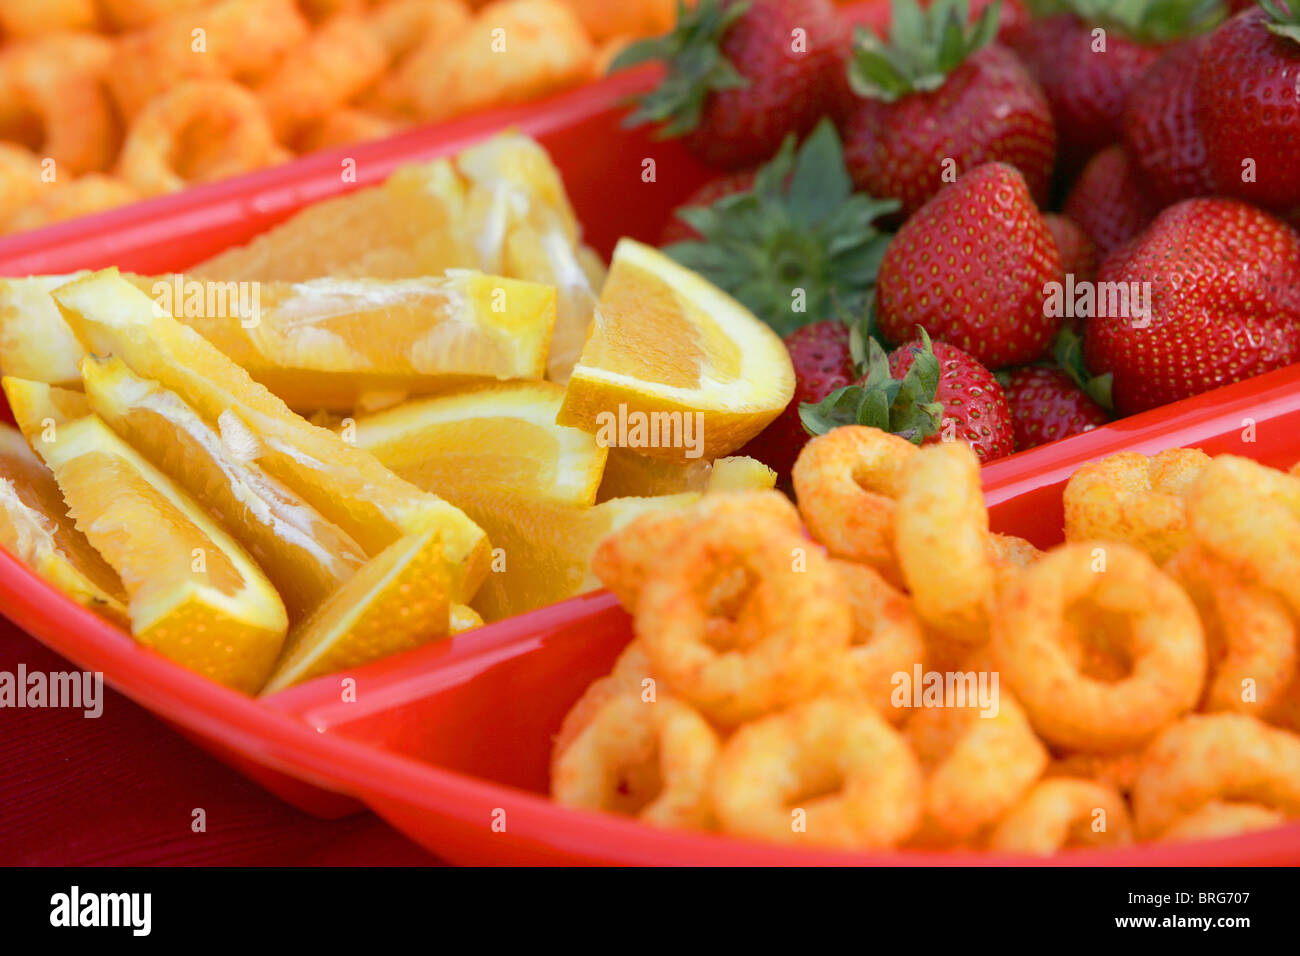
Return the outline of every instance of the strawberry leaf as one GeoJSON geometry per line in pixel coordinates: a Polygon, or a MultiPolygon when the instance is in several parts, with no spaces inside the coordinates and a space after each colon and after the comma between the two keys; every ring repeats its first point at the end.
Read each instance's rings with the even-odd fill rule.
{"type": "Polygon", "coordinates": [[[913,92],[937,90],[945,83],[948,75],[973,54],[993,41],[998,30],[1001,0],[996,0],[984,9],[975,24],[970,24],[969,3],[965,0],[935,0],[924,10],[916,0],[892,0],[889,43],[864,26],[855,33],[855,53],[849,69],[850,85],[859,96],[893,102],[913,92]]]}
{"type": "Polygon", "coordinates": [[[1227,16],[1225,0],[1065,0],[1064,7],[1086,23],[1105,27],[1139,42],[1150,44],[1164,44],[1209,31],[1227,16]]]}
{"type": "Polygon", "coordinates": [[[832,123],[825,118],[796,150],[794,138],[789,136],[774,158],[757,171],[751,192],[728,195],[710,206],[679,209],[676,213],[703,238],[671,244],[664,251],[681,264],[696,271],[736,298],[781,335],[808,323],[843,314],[860,316],[872,297],[879,265],[891,236],[874,227],[875,220],[900,208],[898,202],[855,193],[846,169],[839,137],[832,123]]]}
{"type": "Polygon", "coordinates": [[[638,107],[623,122],[629,127],[650,123],[662,124],[655,134],[660,138],[679,136],[697,128],[707,99],[712,92],[746,87],[749,82],[721,52],[720,43],[733,24],[748,11],[753,0],[742,0],[724,7],[719,0],[699,0],[693,8],[678,0],[675,26],[667,34],[633,43],[616,57],[609,68],[612,72],[654,60],[666,63],[666,75],[654,90],[633,99],[638,107]]]}
{"type": "Polygon", "coordinates": [[[1087,368],[1083,357],[1082,338],[1068,326],[1063,327],[1054,344],[1053,353],[1055,360],[1076,385],[1108,412],[1114,412],[1114,404],[1112,394],[1113,374],[1109,373],[1099,376],[1092,376],[1087,368]]]}

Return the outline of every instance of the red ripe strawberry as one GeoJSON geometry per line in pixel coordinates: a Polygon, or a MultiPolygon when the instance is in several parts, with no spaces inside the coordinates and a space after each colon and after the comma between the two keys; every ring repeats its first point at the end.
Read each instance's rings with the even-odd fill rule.
{"type": "MultiPolygon", "coordinates": [[[[1009,43],[1031,22],[1033,16],[1022,0],[1001,0],[997,38],[1000,42],[1009,43]]],[[[998,0],[972,0],[971,13],[974,18],[980,16],[985,8],[993,6],[998,0]]]]}
{"type": "Polygon", "coordinates": [[[846,66],[851,44],[850,29],[828,0],[699,0],[691,10],[680,4],[677,26],[668,35],[635,43],[616,59],[611,69],[619,69],[652,59],[666,60],[668,74],[655,90],[642,97],[631,123],[661,122],[661,136],[684,136],[687,147],[709,165],[730,170],[750,166],[770,158],[790,132],[802,137],[825,115],[840,115],[848,96],[846,66]]]}
{"type": "Polygon", "coordinates": [[[1122,116],[1126,101],[1146,68],[1160,55],[1162,44],[1199,32],[1213,24],[1222,11],[1217,0],[1188,0],[1184,3],[1134,3],[1130,0],[1071,0],[1065,5],[1081,15],[1067,13],[1033,22],[1015,37],[1015,48],[1043,88],[1052,109],[1060,141],[1058,149],[1067,173],[1080,168],[1095,152],[1120,140],[1122,132],[1122,116]]]}
{"type": "Polygon", "coordinates": [[[1063,371],[1051,367],[1031,366],[1013,371],[1005,388],[1005,395],[1013,417],[1016,450],[1020,451],[1093,429],[1110,421],[1107,412],[1086,393],[1063,371]]]}
{"type": "Polygon", "coordinates": [[[993,7],[965,34],[948,5],[935,2],[924,15],[915,6],[915,0],[895,4],[890,45],[867,33],[860,35],[850,79],[859,96],[841,124],[849,169],[858,188],[875,196],[901,199],[903,219],[911,215],[947,183],[986,162],[1003,161],[1020,169],[1037,201],[1045,201],[1056,155],[1056,138],[1048,105],[1039,88],[1015,56],[1001,46],[988,46],[997,27],[993,7]],[[949,50],[945,45],[953,35],[964,38],[960,49],[949,50]]]}
{"type": "Polygon", "coordinates": [[[960,440],[968,442],[983,462],[1010,455],[1015,447],[1011,413],[1002,389],[993,375],[969,354],[948,344],[932,341],[922,328],[917,339],[887,354],[873,338],[868,340],[867,372],[852,385],[831,393],[818,404],[801,406],[801,417],[806,430],[819,435],[841,425],[859,424],[891,431],[919,444],[960,440]]]}
{"type": "Polygon", "coordinates": [[[1198,121],[1208,150],[1209,164],[1219,193],[1285,213],[1300,205],[1300,178],[1297,174],[1297,158],[1300,154],[1300,88],[1296,87],[1300,69],[1300,0],[1262,0],[1269,8],[1246,11],[1228,21],[1208,39],[1196,80],[1195,101],[1198,121]]]}
{"type": "Polygon", "coordinates": [[[1195,85],[1206,37],[1198,37],[1173,47],[1144,72],[1130,95],[1123,117],[1124,142],[1131,162],[1135,165],[1145,189],[1160,207],[1188,198],[1211,195],[1215,192],[1205,143],[1195,116],[1195,85]]]}
{"type": "Polygon", "coordinates": [[[1120,414],[1133,414],[1300,361],[1300,235],[1281,221],[1252,206],[1229,199],[1191,199],[1165,209],[1137,241],[1120,249],[1101,265],[1098,288],[1116,282],[1141,292],[1141,283],[1150,282],[1149,317],[1130,306],[1130,317],[1089,317],[1085,326],[1084,357],[1092,373],[1113,373],[1113,397],[1120,414]]]}
{"type": "MultiPolygon", "coordinates": [[[[727,196],[750,191],[754,186],[756,170],[750,169],[732,173],[712,179],[693,192],[676,208],[681,209],[712,206],[717,201],[727,196]]],[[[675,210],[661,230],[659,245],[664,246],[675,242],[697,240],[702,238],[697,231],[677,215],[675,210]]]]}
{"type": "Polygon", "coordinates": [[[1157,210],[1122,147],[1114,146],[1101,151],[1092,158],[1070,192],[1063,206],[1063,212],[1081,227],[1093,242],[1099,258],[1103,259],[1112,251],[1138,234],[1154,217],[1157,210]]]}
{"type": "MultiPolygon", "coordinates": [[[[1015,450],[1013,419],[1004,391],[992,374],[971,355],[956,347],[942,342],[933,342],[931,347],[939,365],[939,377],[933,400],[943,406],[938,430],[924,438],[922,444],[954,439],[967,441],[983,462],[1007,456],[1015,450]]],[[[925,340],[918,339],[894,350],[889,356],[889,371],[895,379],[904,378],[918,356],[925,351],[925,340]]]]}
{"type": "Polygon", "coordinates": [[[1075,276],[1076,281],[1090,281],[1095,280],[1098,260],[1096,248],[1085,232],[1067,216],[1047,213],[1043,217],[1056,243],[1061,256],[1063,274],[1075,276]]]}
{"type": "Polygon", "coordinates": [[[995,162],[977,168],[937,194],[903,226],[886,249],[877,277],[877,322],[883,337],[892,344],[909,341],[923,326],[938,340],[960,347],[989,368],[1031,362],[1047,351],[1061,322],[1044,314],[1044,288],[1062,277],[1061,255],[1018,170],[995,162]]]}
{"type": "Polygon", "coordinates": [[[788,476],[799,453],[810,436],[801,423],[799,406],[803,403],[819,403],[831,393],[852,383],[856,374],[850,347],[850,328],[846,323],[836,320],[824,320],[798,329],[784,338],[795,371],[796,383],[793,400],[782,413],[738,453],[759,459],[783,477],[788,476]]]}

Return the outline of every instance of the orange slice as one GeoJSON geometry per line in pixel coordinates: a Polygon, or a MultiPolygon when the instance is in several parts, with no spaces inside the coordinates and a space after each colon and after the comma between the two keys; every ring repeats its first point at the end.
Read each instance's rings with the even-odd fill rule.
{"type": "Polygon", "coordinates": [[[555,320],[555,290],[549,286],[455,269],[445,276],[413,279],[327,278],[296,282],[233,283],[176,276],[130,279],[294,408],[311,411],[327,408],[349,412],[384,397],[442,393],[486,380],[541,379],[555,320]],[[254,314],[235,315],[238,304],[254,314]]]}
{"type": "Polygon", "coordinates": [[[776,472],[759,460],[746,456],[732,456],[718,459],[714,463],[708,479],[706,490],[709,493],[771,490],[775,488],[777,476],[776,472]]]}
{"type": "Polygon", "coordinates": [[[74,599],[119,626],[128,627],[126,608],[127,594],[118,576],[73,524],[53,476],[32,451],[21,433],[7,425],[0,424],[0,544],[49,582],[74,599]]]}
{"type": "Polygon", "coordinates": [[[316,676],[356,666],[447,636],[450,622],[446,569],[437,529],[429,528],[396,541],[364,566],[291,635],[282,658],[263,692],[271,693],[316,676]]]}
{"type": "Polygon", "coordinates": [[[602,586],[590,571],[591,557],[600,541],[641,514],[661,510],[678,510],[698,500],[699,495],[691,493],[659,497],[614,499],[592,507],[586,507],[507,496],[467,493],[456,497],[464,509],[484,525],[494,545],[493,569],[472,603],[475,609],[489,622],[538,608],[602,586]]]}
{"type": "MultiPolygon", "coordinates": [[[[282,600],[249,555],[187,494],[114,433],[99,417],[92,415],[57,423],[50,441],[41,436],[50,429],[39,421],[19,419],[25,433],[37,436],[32,445],[52,471],[76,526],[121,578],[127,592],[132,633],[139,642],[208,677],[249,694],[258,690],[268,677],[284,641],[288,621],[282,600]]],[[[5,378],[5,393],[48,391],[49,386],[5,378]]],[[[10,401],[16,410],[39,407],[40,401],[10,401]]]]}
{"type": "Polygon", "coordinates": [[[581,350],[604,272],[600,259],[580,241],[578,224],[558,171],[540,144],[516,132],[505,132],[463,151],[455,158],[399,168],[385,183],[311,206],[243,246],[215,256],[190,270],[197,276],[212,279],[303,281],[321,276],[391,278],[436,275],[455,267],[551,285],[557,289],[557,315],[547,363],[548,378],[565,382],[581,350]]]}
{"type": "Polygon", "coordinates": [[[728,295],[654,249],[628,239],[620,240],[600,298],[595,321],[572,376],[558,421],[596,434],[599,440],[649,456],[682,462],[726,456],[749,440],[779,414],[793,397],[794,375],[788,353],[777,335],[728,295]]]}
{"type": "Polygon", "coordinates": [[[365,562],[365,552],[351,537],[326,520],[296,494],[245,457],[258,443],[232,414],[223,413],[214,429],[175,393],[132,373],[120,359],[89,356],[82,363],[86,395],[93,410],[132,446],[198,500],[254,556],[283,598],[292,622],[306,616],[365,562]]]}
{"type": "Polygon", "coordinates": [[[74,333],[91,352],[118,355],[135,374],[175,392],[209,423],[237,420],[253,440],[243,454],[314,507],[320,514],[362,545],[370,557],[402,537],[433,525],[438,527],[455,599],[465,601],[487,572],[488,545],[482,530],[454,506],[396,476],[371,455],[344,442],[338,435],[308,423],[195,331],[155,308],[152,299],[112,270],[104,270],[61,287],[53,293],[74,333]]]}
{"type": "Polygon", "coordinates": [[[467,188],[448,159],[399,168],[384,183],[312,205],[243,246],[230,249],[192,268],[192,274],[212,279],[301,281],[325,276],[357,276],[400,278],[440,274],[449,267],[476,268],[479,260],[473,243],[462,227],[467,188]]]}
{"type": "Polygon", "coordinates": [[[449,632],[452,636],[484,625],[483,618],[472,608],[466,605],[458,604],[453,604],[450,609],[449,632]]]}
{"type": "Polygon", "coordinates": [[[6,375],[63,386],[74,385],[80,381],[79,362],[84,350],[62,318],[50,294],[53,289],[85,273],[78,273],[67,276],[45,276],[0,280],[0,369],[6,375]]]}
{"type": "Polygon", "coordinates": [[[461,488],[581,505],[593,504],[607,455],[587,432],[554,424],[565,389],[551,382],[521,382],[488,386],[452,395],[411,402],[355,421],[355,444],[371,453],[400,476],[427,490],[445,489],[452,499],[461,488]]]}

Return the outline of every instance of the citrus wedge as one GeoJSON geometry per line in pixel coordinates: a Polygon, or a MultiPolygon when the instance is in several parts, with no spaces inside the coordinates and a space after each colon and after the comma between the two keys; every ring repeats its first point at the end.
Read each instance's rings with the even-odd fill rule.
{"type": "Polygon", "coordinates": [[[129,278],[292,407],[307,411],[330,409],[350,412],[381,397],[443,393],[485,380],[541,379],[556,315],[553,287],[464,270],[452,270],[447,276],[411,279],[328,278],[296,282],[235,283],[175,276],[129,278]],[[233,316],[231,302],[254,306],[255,315],[233,316]]]}
{"type": "Polygon", "coordinates": [[[241,247],[232,248],[192,268],[193,274],[210,279],[303,281],[323,276],[358,276],[400,278],[441,274],[446,268],[477,268],[477,250],[463,228],[466,186],[447,158],[431,162],[399,168],[382,184],[314,204],[241,247]]]}
{"type": "Polygon", "coordinates": [[[702,492],[706,489],[712,472],[712,462],[702,459],[680,462],[648,457],[625,448],[610,447],[596,501],[605,501],[613,498],[666,495],[691,491],[702,492]]]}
{"type": "Polygon", "coordinates": [[[654,249],[625,238],[617,246],[590,333],[569,383],[558,421],[599,435],[602,431],[616,440],[610,442],[646,455],[678,461],[726,456],[749,440],[778,415],[793,397],[794,375],[788,353],[776,334],[728,295],[654,249]]]}
{"type": "Polygon", "coordinates": [[[52,474],[32,451],[21,433],[8,425],[0,424],[0,544],[55,587],[118,626],[127,627],[126,592],[119,577],[74,525],[52,474]]]}
{"type": "Polygon", "coordinates": [[[483,618],[471,607],[461,604],[453,604],[450,609],[449,616],[449,634],[455,635],[484,625],[483,618]]]}
{"type": "Polygon", "coordinates": [[[488,545],[483,531],[453,505],[419,489],[392,473],[371,455],[344,442],[338,435],[308,423],[195,331],[153,307],[153,300],[111,269],[95,273],[55,290],[54,296],[76,336],[89,351],[119,356],[134,373],[178,394],[210,425],[222,421],[239,421],[249,442],[243,453],[356,541],[372,556],[400,538],[433,525],[439,527],[454,599],[465,601],[487,572],[488,545]]]}
{"type": "Polygon", "coordinates": [[[74,385],[80,381],[79,362],[84,350],[62,318],[50,294],[53,289],[85,273],[63,276],[44,276],[0,280],[0,370],[6,375],[58,385],[74,385]]]}
{"type": "Polygon", "coordinates": [[[365,565],[290,636],[281,659],[263,692],[269,694],[310,678],[363,664],[448,635],[450,608],[443,551],[436,528],[428,528],[394,542],[365,565]]]}
{"type": "MultiPolygon", "coordinates": [[[[18,419],[26,434],[38,435],[32,445],[52,471],[76,526],[121,578],[128,596],[131,630],[137,640],[189,668],[236,689],[253,694],[266,681],[283,644],[288,621],[282,600],[249,555],[187,494],[114,433],[94,414],[57,424],[52,440],[43,439],[41,422],[18,419]]],[[[34,385],[5,378],[3,387],[39,391],[34,385]]]]}
{"type": "Polygon", "coordinates": [[[283,598],[292,622],[307,616],[365,562],[365,552],[351,537],[326,520],[296,494],[245,457],[256,441],[233,415],[224,412],[214,429],[175,393],[134,374],[120,359],[87,356],[82,364],[86,395],[93,410],[135,449],[200,502],[253,555],[283,598]]]}
{"type": "Polygon", "coordinates": [[[601,540],[644,512],[681,509],[698,500],[699,496],[691,493],[658,497],[614,499],[589,508],[509,496],[467,493],[458,498],[465,510],[483,524],[494,545],[493,568],[471,605],[489,622],[541,607],[602,586],[590,571],[591,556],[601,540]]]}
{"type": "Polygon", "coordinates": [[[13,417],[32,448],[37,446],[37,442],[51,442],[56,440],[57,426],[89,415],[92,411],[84,393],[38,381],[6,376],[3,385],[13,417]]]}
{"type": "Polygon", "coordinates": [[[588,432],[554,424],[565,389],[551,382],[517,382],[482,387],[448,396],[419,400],[360,419],[355,422],[355,445],[371,453],[401,477],[424,489],[446,489],[453,495],[463,488],[579,505],[593,504],[608,454],[588,432]]]}
{"type": "Polygon", "coordinates": [[[715,460],[707,482],[706,492],[711,493],[771,490],[775,488],[777,476],[776,472],[759,460],[746,456],[732,456],[715,460]]]}
{"type": "Polygon", "coordinates": [[[579,356],[593,314],[603,263],[579,242],[579,227],[558,171],[543,148],[530,138],[508,131],[464,151],[456,160],[458,170],[470,183],[466,207],[467,231],[476,239],[482,269],[551,285],[557,289],[557,317],[547,368],[549,379],[566,382],[579,356]]]}

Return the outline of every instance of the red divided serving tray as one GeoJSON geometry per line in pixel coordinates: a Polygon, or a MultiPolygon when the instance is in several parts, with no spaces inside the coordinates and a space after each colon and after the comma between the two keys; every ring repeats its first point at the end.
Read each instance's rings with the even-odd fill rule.
{"type": "MultiPolygon", "coordinates": [[[[625,819],[561,808],[545,797],[550,742],[564,714],[592,679],[606,672],[630,635],[629,620],[606,592],[587,595],[354,670],[355,700],[343,701],[337,675],[324,677],[259,701],[212,683],[139,646],[54,589],[0,550],[0,611],[49,646],[164,718],[200,744],[296,806],[323,817],[370,808],[425,847],[454,863],[885,864],[1039,863],[1037,859],[950,853],[845,853],[769,846],[702,834],[660,831],[625,819]]],[[[0,276],[63,272],[110,265],[145,273],[179,269],[253,235],[313,201],[381,180],[400,163],[446,155],[512,123],[542,142],[561,169],[588,240],[606,255],[621,234],[654,241],[672,208],[709,175],[676,144],[620,128],[621,100],[653,79],[640,70],[532,106],[488,114],[374,143],[324,153],[249,176],[0,242],[0,276]],[[343,160],[355,160],[356,184],[341,181],[343,160]],[[656,159],[656,182],[642,181],[644,158],[656,159]]],[[[1061,539],[1061,487],[1077,464],[1121,449],[1149,451],[1181,445],[1245,454],[1270,464],[1289,465],[1300,458],[1300,369],[1299,365],[994,463],[983,472],[994,528],[1049,545],[1061,539]]],[[[1064,853],[1048,862],[1101,865],[1276,864],[1300,862],[1300,824],[1211,843],[1064,853]]],[[[885,6],[859,4],[855,17],[878,19],[885,6]]]]}

